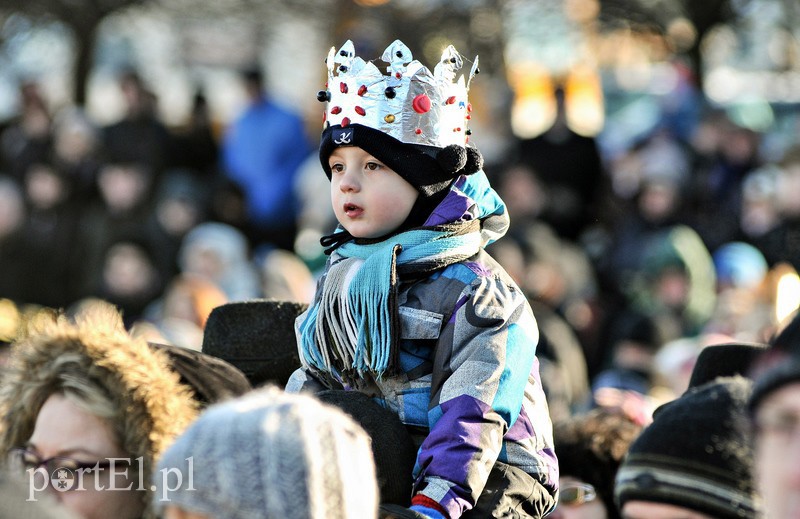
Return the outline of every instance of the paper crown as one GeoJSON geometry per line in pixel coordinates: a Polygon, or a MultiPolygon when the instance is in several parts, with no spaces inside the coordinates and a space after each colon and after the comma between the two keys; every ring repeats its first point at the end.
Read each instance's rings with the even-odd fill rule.
{"type": "Polygon", "coordinates": [[[404,143],[442,148],[452,144],[464,146],[470,133],[468,123],[471,117],[471,107],[468,101],[468,91],[472,78],[479,72],[477,55],[467,79],[462,75],[455,81],[457,71],[462,68],[463,59],[452,45],[446,48],[433,73],[414,58],[408,47],[397,39],[385,49],[381,59],[390,64],[386,69],[389,75],[385,75],[372,63],[355,56],[353,41],[348,40],[337,52],[332,46],[326,60],[328,72],[327,88],[318,93],[318,101],[328,102],[323,126],[358,124],[379,130],[404,143]]]}

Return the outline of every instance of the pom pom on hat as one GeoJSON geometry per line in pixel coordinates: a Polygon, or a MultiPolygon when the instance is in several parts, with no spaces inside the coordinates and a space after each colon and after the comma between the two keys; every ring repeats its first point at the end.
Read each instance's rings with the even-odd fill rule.
{"type": "Polygon", "coordinates": [[[467,160],[461,174],[466,175],[471,175],[483,169],[484,163],[483,157],[479,150],[475,147],[466,145],[467,160]]]}
{"type": "Polygon", "coordinates": [[[463,169],[467,162],[467,153],[465,148],[455,144],[451,144],[440,150],[436,155],[436,159],[438,163],[445,172],[457,172],[463,169]]]}

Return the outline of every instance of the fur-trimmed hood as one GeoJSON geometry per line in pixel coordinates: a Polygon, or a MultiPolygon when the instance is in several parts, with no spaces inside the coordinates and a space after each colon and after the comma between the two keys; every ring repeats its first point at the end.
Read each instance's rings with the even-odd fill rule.
{"type": "MultiPolygon", "coordinates": [[[[32,435],[38,413],[46,399],[60,388],[64,379],[77,376],[101,386],[120,411],[113,425],[121,447],[134,459],[142,457],[144,469],[149,479],[158,457],[197,416],[197,404],[190,389],[179,382],[179,376],[171,370],[168,357],[164,352],[152,349],[145,341],[132,338],[125,330],[119,313],[108,304],[93,307],[69,321],[64,317],[33,325],[25,337],[13,344],[9,365],[0,384],[0,451],[3,461],[9,449],[24,445],[32,435]]],[[[143,517],[152,517],[149,506],[143,517]]],[[[150,501],[149,492],[144,498],[150,501]]]]}

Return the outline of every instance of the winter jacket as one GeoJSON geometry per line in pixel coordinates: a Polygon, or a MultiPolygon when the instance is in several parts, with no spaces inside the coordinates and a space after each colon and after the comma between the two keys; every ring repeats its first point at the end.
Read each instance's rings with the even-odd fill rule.
{"type": "MultiPolygon", "coordinates": [[[[401,279],[398,295],[400,328],[400,374],[367,381],[360,389],[372,395],[379,403],[397,413],[402,422],[424,435],[414,472],[413,492],[434,500],[455,519],[474,506],[496,461],[501,461],[520,468],[537,480],[552,494],[556,492],[558,476],[557,463],[553,448],[552,427],[538,369],[536,354],[539,331],[531,308],[522,292],[502,267],[482,250],[471,258],[448,266],[423,279],[401,279]]],[[[485,244],[504,235],[509,223],[505,206],[481,173],[460,180],[434,212],[426,225],[480,219],[485,244]]],[[[287,390],[312,390],[320,381],[308,372],[297,372],[287,386],[287,390]]],[[[305,313],[298,317],[296,330],[306,318],[305,313]]],[[[339,259],[334,251],[329,262],[339,259]]]]}

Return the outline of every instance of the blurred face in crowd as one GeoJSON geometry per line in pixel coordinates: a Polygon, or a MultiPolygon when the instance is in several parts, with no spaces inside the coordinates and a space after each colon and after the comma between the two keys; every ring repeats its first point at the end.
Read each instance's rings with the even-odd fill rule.
{"type": "Polygon", "coordinates": [[[594,488],[590,485],[577,479],[570,477],[561,477],[559,483],[559,499],[557,508],[547,517],[553,519],[607,519],[608,515],[603,501],[598,497],[594,488]]]}
{"type": "MultiPolygon", "coordinates": [[[[51,464],[55,472],[64,467],[75,469],[74,462],[90,465],[107,462],[109,458],[130,458],[118,444],[111,422],[87,411],[62,394],[55,393],[46,400],[37,417],[33,433],[26,446],[26,459],[36,459],[34,463],[54,457],[67,458],[45,465],[49,478],[61,477],[50,473],[51,464]]],[[[86,519],[129,519],[140,517],[144,509],[144,501],[141,493],[135,490],[139,485],[136,474],[136,461],[131,467],[116,461],[113,471],[116,477],[110,475],[111,469],[107,467],[97,471],[83,472],[82,480],[78,480],[78,470],[72,470],[74,478],[70,489],[65,491],[56,490],[52,481],[47,487],[48,491],[64,506],[80,517],[86,519]],[[124,489],[131,485],[131,490],[109,490],[113,484],[113,488],[124,489]],[[126,471],[129,477],[121,474],[126,471]]],[[[42,474],[34,474],[35,488],[44,488],[42,474]]]]}
{"type": "Polygon", "coordinates": [[[134,208],[143,201],[150,184],[149,173],[141,167],[133,164],[109,164],[101,169],[98,179],[98,185],[103,199],[111,211],[127,211],[134,208]]]}
{"type": "Polygon", "coordinates": [[[396,230],[407,218],[417,198],[417,190],[393,170],[359,147],[348,146],[336,148],[328,159],[331,170],[331,198],[334,212],[337,219],[348,232],[358,238],[376,238],[396,230]]]}
{"type": "Polygon", "coordinates": [[[800,381],[781,388],[766,396],[755,414],[756,436],[755,450],[757,482],[765,502],[768,518],[795,519],[800,517],[800,381]]]}
{"type": "Polygon", "coordinates": [[[103,278],[106,288],[112,293],[119,296],[130,297],[149,293],[157,282],[157,272],[146,252],[139,246],[133,243],[121,242],[112,246],[107,253],[104,264],[103,273],[103,278]]]}
{"type": "Polygon", "coordinates": [[[53,207],[66,198],[67,194],[64,182],[52,168],[46,165],[38,164],[31,167],[26,176],[26,193],[29,200],[34,207],[45,210],[53,207]]]}
{"type": "Polygon", "coordinates": [[[800,189],[800,164],[794,163],[782,168],[777,180],[777,187],[776,192],[777,206],[782,215],[789,217],[797,216],[800,212],[800,197],[796,196],[800,189]]]}
{"type": "Polygon", "coordinates": [[[686,508],[668,504],[654,502],[640,501],[630,501],[625,503],[622,509],[622,519],[713,519],[712,517],[686,508]]]}
{"type": "Polygon", "coordinates": [[[640,193],[638,203],[639,209],[642,215],[647,221],[654,222],[660,222],[671,216],[674,212],[677,206],[679,193],[676,186],[668,182],[659,182],[651,181],[644,184],[640,193]]]}

